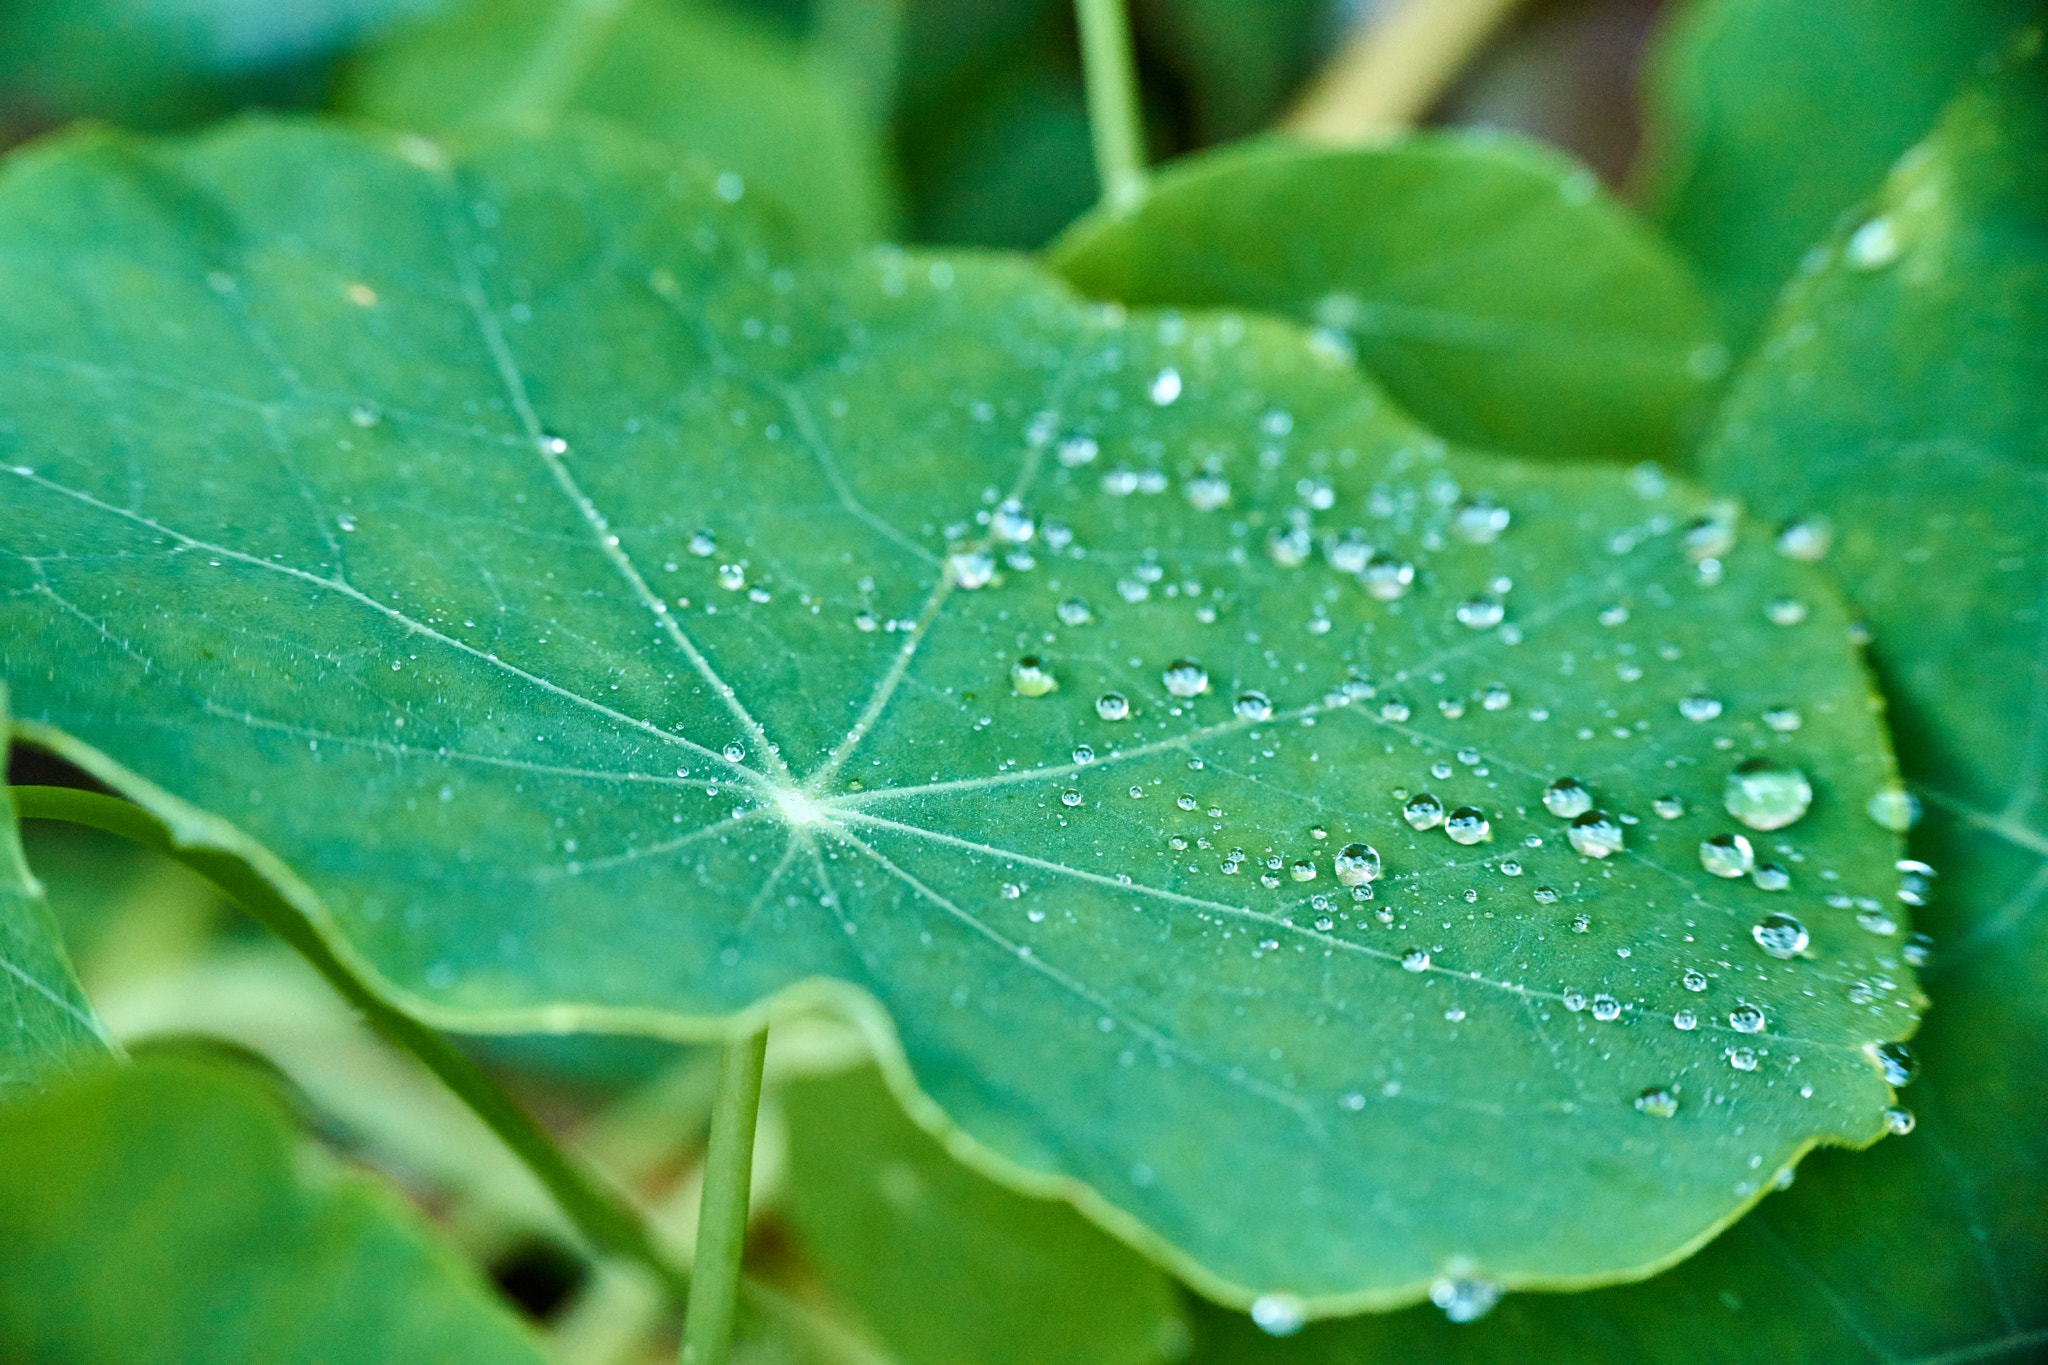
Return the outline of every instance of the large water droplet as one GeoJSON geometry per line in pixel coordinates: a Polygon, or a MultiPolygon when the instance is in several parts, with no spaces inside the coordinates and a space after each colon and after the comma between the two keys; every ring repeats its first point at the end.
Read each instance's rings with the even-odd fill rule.
{"type": "Polygon", "coordinates": [[[1697,970],[1689,969],[1683,973],[1681,980],[1682,984],[1687,990],[1695,992],[1704,992],[1709,985],[1708,978],[1697,970]]]}
{"type": "Polygon", "coordinates": [[[1233,704],[1233,713],[1241,718],[1253,721],[1269,721],[1274,713],[1273,704],[1267,694],[1254,690],[1241,693],[1233,704]]]}
{"type": "Polygon", "coordinates": [[[1591,1012],[1596,1020],[1603,1022],[1612,1022],[1619,1019],[1624,1010],[1617,997],[1603,993],[1594,995],[1590,1003],[1591,1012]]]}
{"type": "Polygon", "coordinates": [[[1431,957],[1428,951],[1417,947],[1406,950],[1401,956],[1400,965],[1405,970],[1416,973],[1426,971],[1431,964],[1431,957]]]}
{"type": "Polygon", "coordinates": [[[1197,662],[1185,659],[1172,661],[1162,675],[1162,681],[1169,694],[1176,698],[1189,699],[1209,691],[1210,681],[1207,671],[1197,662]]]}
{"type": "Polygon", "coordinates": [[[1765,831],[1779,829],[1796,822],[1807,813],[1813,798],[1813,789],[1801,770],[1759,758],[1744,762],[1730,773],[1724,785],[1724,804],[1729,813],[1750,828],[1765,831]]]}
{"type": "Polygon", "coordinates": [[[1122,721],[1130,715],[1131,709],[1128,700],[1121,693],[1109,692],[1098,697],[1095,706],[1098,715],[1105,721],[1122,721]]]}
{"type": "Polygon", "coordinates": [[[741,743],[734,741],[726,744],[722,751],[724,757],[727,761],[735,763],[741,762],[745,757],[745,748],[741,743]]]}
{"type": "Polygon", "coordinates": [[[1624,842],[1623,827],[1605,811],[1594,809],[1585,812],[1574,819],[1567,831],[1568,840],[1574,850],[1585,856],[1603,859],[1622,850],[1624,842]]]}
{"type": "Polygon", "coordinates": [[[1906,1044],[1899,1042],[1886,1042],[1877,1045],[1872,1051],[1887,1082],[1895,1088],[1901,1088],[1911,1083],[1916,1074],[1918,1065],[1916,1056],[1906,1044]]]}
{"type": "Polygon", "coordinates": [[[1699,859],[1704,870],[1718,877],[1733,879],[1747,875],[1754,866],[1754,848],[1744,835],[1730,833],[1722,833],[1711,836],[1699,844],[1699,859]]]}
{"type": "Polygon", "coordinates": [[[1340,883],[1347,886],[1360,886],[1370,883],[1379,877],[1382,867],[1380,854],[1369,844],[1355,842],[1345,845],[1336,855],[1334,861],[1335,875],[1340,883]]]}
{"type": "Polygon", "coordinates": [[[1809,945],[1810,937],[1803,923],[1791,915],[1774,912],[1752,927],[1752,935],[1757,944],[1769,956],[1781,959],[1790,959],[1804,953],[1809,945]]]}
{"type": "Polygon", "coordinates": [[[1697,1026],[1697,1014],[1690,1008],[1681,1008],[1674,1013],[1672,1020],[1674,1027],[1681,1031],[1693,1031],[1697,1026]]]}
{"type": "Polygon", "coordinates": [[[1475,807],[1465,806],[1452,811],[1444,821],[1445,831],[1452,841],[1461,845],[1474,845],[1488,839],[1491,833],[1490,823],[1484,812],[1475,807]]]}
{"type": "Polygon", "coordinates": [[[1445,808],[1439,799],[1425,791],[1408,800],[1403,809],[1403,816],[1413,829],[1420,831],[1431,829],[1442,823],[1445,817],[1445,808]]]}
{"type": "Polygon", "coordinates": [[[1591,810],[1593,803],[1591,792],[1576,778],[1567,776],[1556,779],[1542,793],[1543,806],[1553,815],[1562,818],[1573,818],[1591,810]]]}
{"type": "Polygon", "coordinates": [[[1901,1136],[1911,1133],[1917,1124],[1911,1111],[1902,1107],[1892,1106],[1883,1110],[1883,1117],[1886,1130],[1890,1135],[1901,1136]]]}
{"type": "Polygon", "coordinates": [[[1027,654],[1016,661],[1010,671],[1012,686],[1017,694],[1028,697],[1040,697],[1055,691],[1059,684],[1049,665],[1037,656],[1027,654]]]}
{"type": "Polygon", "coordinates": [[[1765,1026],[1766,1020],[1763,1010],[1753,1004],[1743,1003],[1727,1014],[1728,1025],[1738,1032],[1748,1034],[1760,1033],[1765,1026]]]}

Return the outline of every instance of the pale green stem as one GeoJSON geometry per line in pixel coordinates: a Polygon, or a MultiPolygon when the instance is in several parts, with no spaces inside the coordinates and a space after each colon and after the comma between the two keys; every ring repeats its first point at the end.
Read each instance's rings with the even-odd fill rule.
{"type": "Polygon", "coordinates": [[[1082,50],[1091,135],[1105,207],[1116,214],[1134,209],[1144,199],[1146,183],[1142,127],[1130,35],[1124,0],[1075,0],[1082,50]]]}
{"type": "Polygon", "coordinates": [[[687,1291],[688,1278],[660,1252],[640,1214],[564,1151],[475,1064],[441,1034],[379,997],[344,963],[302,917],[240,860],[213,850],[179,847],[163,824],[142,808],[120,799],[76,789],[28,786],[9,789],[21,818],[53,819],[97,828],[151,848],[198,871],[305,958],[382,1036],[417,1059],[495,1132],[552,1195],[564,1214],[595,1249],[646,1265],[679,1298],[687,1291]]]}
{"type": "Polygon", "coordinates": [[[749,1203],[752,1162],[767,1040],[766,1028],[727,1046],[723,1055],[707,1153],[695,1253],[680,1356],[681,1365],[726,1365],[736,1316],[749,1203]]]}

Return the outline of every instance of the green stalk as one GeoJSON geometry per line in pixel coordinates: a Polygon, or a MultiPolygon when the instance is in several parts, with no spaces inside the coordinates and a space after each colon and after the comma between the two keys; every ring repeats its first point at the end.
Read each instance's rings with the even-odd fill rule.
{"type": "Polygon", "coordinates": [[[1113,213],[1129,212],[1144,199],[1146,184],[1142,128],[1129,28],[1123,0],[1075,0],[1082,50],[1091,135],[1105,206],[1113,213]]]}
{"type": "Polygon", "coordinates": [[[752,1160],[768,1032],[764,1029],[727,1046],[723,1055],[707,1155],[694,1260],[680,1356],[681,1365],[726,1365],[736,1316],[749,1201],[752,1160]]]}
{"type": "Polygon", "coordinates": [[[660,1252],[640,1215],[597,1176],[567,1154],[474,1063],[439,1033],[376,995],[333,951],[301,916],[239,860],[214,850],[179,847],[164,824],[140,807],[114,797],[68,788],[20,786],[10,788],[19,817],[60,820],[100,829],[155,850],[190,867],[222,889],[247,912],[303,956],[382,1036],[417,1059],[490,1127],[549,1191],[565,1215],[596,1250],[646,1265],[678,1299],[688,1290],[688,1278],[660,1252]]]}

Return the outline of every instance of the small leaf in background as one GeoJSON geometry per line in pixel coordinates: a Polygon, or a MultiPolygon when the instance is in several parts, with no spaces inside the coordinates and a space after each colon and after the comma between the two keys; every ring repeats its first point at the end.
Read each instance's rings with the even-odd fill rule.
{"type": "MultiPolygon", "coordinates": [[[[1901,1098],[1915,1118],[1912,1135],[1860,1159],[1824,1152],[1801,1167],[1797,1181],[1687,1263],[1647,1283],[1582,1295],[1510,1298],[1485,1322],[1457,1329],[1429,1310],[1310,1328],[1297,1340],[1268,1344],[1239,1319],[1200,1313],[1199,1365],[1358,1365],[1394,1359],[1461,1365],[1636,1359],[1695,1365],[1760,1361],[2038,1360],[2048,1348],[2048,1151],[2040,1120],[2041,1075],[2048,1074],[2048,841],[2042,766],[2048,743],[2042,604],[2048,593],[2048,458],[2039,412],[2048,359],[2048,84],[2038,57],[1962,96],[1863,217],[1826,245],[1813,273],[1794,286],[1705,455],[1708,472],[1793,532],[1780,543],[1833,571],[1866,615],[1908,772],[1927,807],[1910,852],[1940,874],[1902,863],[1896,894],[1875,900],[1874,912],[1897,916],[1902,901],[1933,939],[1902,942],[1897,962],[1923,962],[1934,1009],[1913,1044],[1919,1076],[1901,1098]]],[[[1883,983],[1865,976],[1847,988],[1869,998],[1883,983]]]]}
{"type": "Polygon", "coordinates": [[[206,1362],[279,1362],[540,1365],[541,1355],[524,1330],[411,1212],[383,1190],[299,1151],[278,1100],[253,1078],[228,1067],[167,1058],[93,1072],[51,1094],[0,1112],[0,1169],[8,1173],[0,1227],[0,1354],[11,1360],[93,1365],[201,1365],[206,1362]]]}
{"type": "Polygon", "coordinates": [[[1542,457],[1637,461],[1680,457],[1726,360],[1687,270],[1629,212],[1602,193],[1592,173],[1534,145],[1494,136],[1434,135],[1371,150],[1330,150],[1273,140],[1198,157],[1161,170],[1143,206],[1127,216],[1093,215],[1053,247],[1053,264],[1086,293],[1130,304],[1261,309],[1279,312],[1347,339],[1362,366],[1416,417],[1453,440],[1542,457]]]}
{"type": "Polygon", "coordinates": [[[1781,556],[1702,493],[1650,470],[1521,463],[1456,452],[1408,421],[1324,342],[1281,321],[1090,310],[1027,261],[872,253],[849,265],[790,265],[757,218],[653,144],[592,126],[458,151],[354,130],[251,122],[176,145],[89,134],[18,157],[0,186],[0,377],[0,435],[0,671],[18,687],[19,732],[245,861],[423,1016],[451,1028],[679,1032],[802,986],[903,1051],[920,1087],[978,1142],[1045,1179],[1089,1185],[1143,1250],[1225,1299],[1296,1294],[1320,1312],[1412,1301],[1447,1278],[1558,1286],[1632,1275],[1682,1254],[1746,1207],[1815,1141],[1865,1145],[1894,1098],[1871,1049],[1915,1027],[1916,989],[1893,928],[1860,919],[1853,898],[1892,894],[1899,842],[1864,813],[1897,780],[1839,609],[1815,566],[1781,556]],[[1884,971],[1893,985],[1867,1005],[1834,988],[1884,971]]]}
{"type": "Polygon", "coordinates": [[[348,110],[400,128],[434,132],[496,122],[539,129],[570,113],[606,116],[693,154],[785,207],[809,241],[824,247],[841,247],[880,237],[889,217],[888,173],[877,137],[819,62],[773,28],[682,0],[493,0],[462,5],[397,34],[361,59],[350,75],[343,103],[348,110]]]}
{"type": "MultiPolygon", "coordinates": [[[[45,1086],[51,1077],[95,1056],[106,1057],[108,1044],[77,981],[40,886],[24,859],[19,828],[11,801],[0,796],[0,1100],[11,1100],[45,1086]]],[[[7,692],[0,686],[0,738],[7,734],[7,692]]]]}
{"type": "Polygon", "coordinates": [[[1676,8],[1647,80],[1651,122],[1648,196],[1677,245],[1695,261],[1730,340],[1746,351],[1804,252],[1879,184],[1894,160],[1923,135],[1956,87],[2038,10],[2038,0],[1697,0],[1676,8]]]}
{"type": "Polygon", "coordinates": [[[954,1160],[939,1142],[910,1121],[873,1068],[799,1081],[784,1092],[791,1142],[787,1212],[805,1256],[832,1293],[846,1302],[904,1365],[1139,1365],[1179,1355],[1187,1345],[1175,1293],[1164,1275],[1063,1203],[1014,1193],[954,1160]]]}
{"type": "Polygon", "coordinates": [[[44,128],[85,117],[152,129],[191,126],[248,104],[305,105],[319,102],[336,55],[393,21],[426,9],[434,0],[10,0],[0,11],[0,146],[44,128]]]}

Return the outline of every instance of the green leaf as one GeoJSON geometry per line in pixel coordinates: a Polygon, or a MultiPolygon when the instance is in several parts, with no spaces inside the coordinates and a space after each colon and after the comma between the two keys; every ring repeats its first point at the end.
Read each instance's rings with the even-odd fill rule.
{"type": "Polygon", "coordinates": [[[940,1143],[910,1122],[872,1068],[800,1081],[782,1092],[790,1127],[787,1211],[807,1260],[906,1365],[1069,1363],[1073,1365],[1136,1365],[1178,1355],[1186,1342],[1175,1295],[1164,1276],[1062,1204],[1018,1196],[953,1160],[940,1143]]]}
{"type": "Polygon", "coordinates": [[[705,159],[714,166],[786,206],[809,240],[824,247],[842,247],[882,236],[888,213],[887,171],[880,145],[824,67],[771,28],[676,0],[491,0],[459,6],[397,35],[364,58],[353,71],[344,103],[350,110],[390,125],[433,133],[495,122],[540,129],[573,112],[608,117],[705,159]]]}
{"type": "Polygon", "coordinates": [[[1340,1363],[1417,1359],[1454,1365],[1600,1358],[1693,1362],[2037,1359],[2048,1342],[2048,1251],[2038,1213],[2048,1202],[2048,1150],[2038,1117],[2039,1078],[2048,1067],[2048,846],[2040,768],[2048,722],[2040,688],[2048,670],[2039,605],[2048,593],[2048,503],[2040,378],[2048,346],[2048,87],[2037,61],[1953,106],[1935,135],[1902,166],[1865,222],[1828,244],[1818,271],[1795,286],[1706,455],[1709,471],[1774,517],[1832,517],[1835,544],[1825,561],[1865,611],[1910,775],[1930,806],[1911,851],[1940,870],[1929,905],[1913,914],[1935,939],[1924,981],[1936,1005],[1915,1045],[1922,1075],[1906,1094],[1918,1119],[1912,1135],[1855,1160],[1828,1153],[1696,1259],[1649,1283],[1563,1299],[1511,1298],[1485,1323],[1454,1329],[1431,1311],[1311,1328],[1296,1341],[1260,1346],[1250,1328],[1210,1315],[1196,1361],[1340,1363]]]}
{"type": "Polygon", "coordinates": [[[9,1172],[7,1197],[0,1205],[0,1350],[10,1359],[113,1365],[194,1365],[215,1361],[438,1362],[539,1365],[541,1358],[528,1336],[400,1201],[360,1177],[344,1175],[298,1149],[276,1099],[251,1078],[222,1066],[167,1058],[87,1075],[63,1090],[0,1114],[0,1166],[9,1172]]]}
{"type": "Polygon", "coordinates": [[[171,128],[203,122],[245,104],[307,104],[317,102],[336,53],[401,16],[422,10],[431,0],[176,0],[11,0],[0,12],[0,86],[10,107],[0,114],[0,145],[9,119],[25,120],[24,134],[39,124],[94,117],[142,128],[171,128]]]}
{"type": "Polygon", "coordinates": [[[1527,454],[1636,461],[1677,457],[1726,359],[1685,269],[1627,211],[1601,194],[1592,173],[1537,147],[1493,135],[1438,135],[1366,150],[1329,150],[1272,140],[1193,158],[1162,171],[1142,208],[1123,218],[1097,212],[1053,247],[1054,266],[1089,294],[1130,304],[1263,309],[1283,313],[1349,339],[1361,364],[1412,413],[1451,439],[1527,454]]]}
{"type": "MultiPolygon", "coordinates": [[[[48,1078],[95,1056],[105,1057],[108,1045],[69,963],[57,925],[24,858],[12,800],[0,800],[0,1101],[43,1088],[48,1078]]],[[[8,692],[0,685],[0,737],[6,733],[8,692]]]]}
{"type": "Polygon", "coordinates": [[[1921,137],[1961,82],[2038,8],[2037,0],[1698,0],[1678,13],[1657,51],[1648,85],[1653,153],[1649,198],[1677,244],[1697,264],[1729,339],[1747,348],[1804,252],[1880,182],[1893,160],[1921,137]]]}
{"type": "Polygon", "coordinates": [[[454,152],[337,129],[256,123],[181,145],[84,136],[15,160],[0,189],[0,413],[36,415],[0,430],[0,672],[18,687],[18,730],[163,816],[181,847],[245,859],[325,939],[424,1019],[468,1030],[723,1034],[764,1014],[825,1006],[863,1026],[903,1095],[917,1087],[965,1131],[955,1148],[1029,1192],[1059,1194],[1224,1300],[1284,1289],[1323,1311],[1409,1301],[1459,1266],[1513,1285],[1571,1285],[1637,1275],[1709,1237],[1812,1142],[1869,1143],[1891,1098],[1869,1049],[1913,1028],[1911,972],[1873,1014],[1820,984],[1868,977],[1895,948],[1821,893],[1889,894],[1898,844],[1862,812],[1896,778],[1840,613],[1813,567],[1784,559],[1655,472],[1525,465],[1446,451],[1314,339],[1283,323],[1090,311],[1024,261],[873,254],[847,267],[783,266],[758,220],[654,147],[595,128],[454,152]],[[1754,757],[1794,764],[1812,780],[1811,813],[1756,845],[1792,870],[1789,894],[1702,871],[1732,768],[1754,757]],[[1580,856],[1540,794],[1568,774],[1625,824],[1619,857],[1580,856]],[[1463,845],[1400,814],[1417,790],[1484,812],[1492,841],[1463,845]],[[1811,958],[1766,957],[1751,930],[1779,910],[1805,920],[1811,958]],[[1333,855],[1354,841],[1378,848],[1377,885],[1338,885],[1333,855]],[[1676,1119],[1635,1108],[1655,1086],[1676,1087],[1676,1119]]]}

